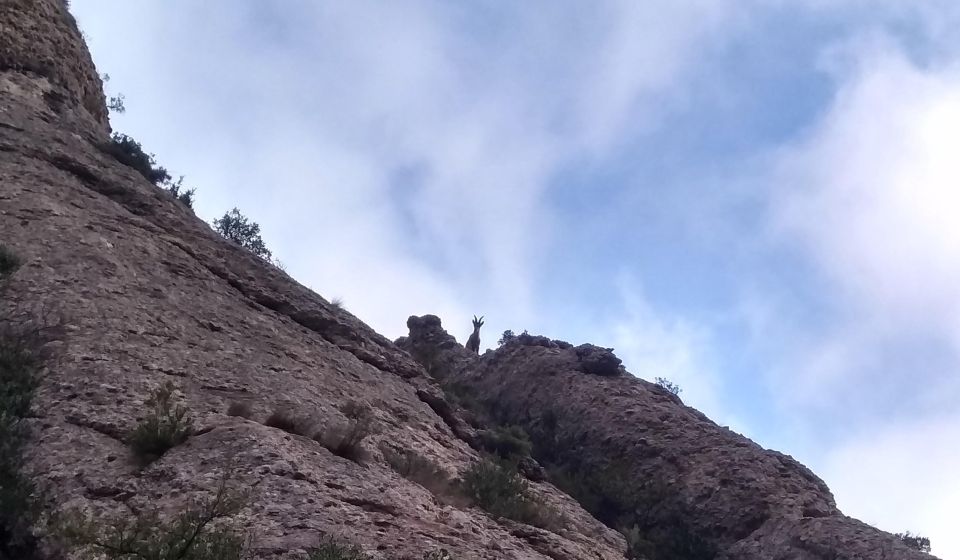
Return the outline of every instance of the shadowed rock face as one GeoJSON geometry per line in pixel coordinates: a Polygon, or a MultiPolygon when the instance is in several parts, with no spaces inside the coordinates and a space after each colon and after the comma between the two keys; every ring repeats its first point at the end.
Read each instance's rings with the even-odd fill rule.
{"type": "Polygon", "coordinates": [[[611,359],[608,351],[587,345],[575,347],[541,337],[521,336],[476,360],[464,360],[462,350],[451,346],[437,319],[410,318],[411,335],[401,343],[424,354],[426,346],[441,341],[432,359],[447,366],[446,377],[485,399],[490,412],[502,423],[523,426],[533,439],[535,456],[556,476],[584,475],[607,493],[607,502],[593,503],[589,509],[610,526],[636,525],[662,556],[666,550],[681,558],[766,559],[774,558],[812,560],[832,558],[931,558],[904,546],[893,536],[841,515],[827,486],[808,469],[788,455],[764,449],[747,438],[719,426],[660,387],[626,374],[614,375],[620,360],[611,359]],[[600,374],[593,364],[584,368],[584,357],[598,357],[596,363],[610,365],[600,374]],[[701,543],[696,550],[684,548],[671,541],[675,539],[701,543]]]}
{"type": "MultiPolygon", "coordinates": [[[[424,552],[445,548],[457,559],[623,559],[625,539],[548,483],[531,482],[532,491],[557,512],[559,523],[549,531],[490,517],[477,508],[450,504],[393,472],[384,457],[388,451],[411,451],[454,478],[477,460],[475,430],[429,374],[447,374],[493,405],[497,418],[527,427],[542,464],[604,475],[633,500],[645,499],[643,513],[633,517],[653,539],[658,526],[684,531],[724,559],[928,558],[901,547],[891,536],[839,515],[824,484],[795,461],[721,428],[662,389],[627,376],[611,351],[524,335],[496,353],[473,356],[442,330],[438,317],[411,318],[402,349],[265,262],[222,239],[181,204],[99,149],[109,131],[101,84],[78,30],[61,0],[0,0],[0,238],[24,263],[6,283],[0,310],[63,318],[35,404],[27,469],[44,492],[42,507],[51,513],[79,506],[96,515],[155,507],[168,514],[209,493],[226,470],[252,497],[237,519],[257,534],[257,558],[294,558],[329,533],[360,544],[377,559],[421,558],[424,552]],[[197,427],[196,434],[142,469],[125,443],[152,391],[171,381],[197,427]],[[343,420],[342,406],[355,400],[373,410],[375,432],[363,442],[369,457],[362,465],[335,455],[312,439],[263,425],[275,409],[310,418],[317,428],[343,420]],[[233,401],[248,405],[250,420],[224,414],[233,401]]],[[[601,503],[597,514],[614,527],[621,510],[601,503]]],[[[542,473],[534,463],[523,470],[542,473]]]]}

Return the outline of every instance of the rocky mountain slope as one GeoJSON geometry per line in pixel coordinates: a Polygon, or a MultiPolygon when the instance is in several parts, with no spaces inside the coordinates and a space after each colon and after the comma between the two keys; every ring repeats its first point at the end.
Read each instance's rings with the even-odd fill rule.
{"type": "MultiPolygon", "coordinates": [[[[94,520],[157,509],[163,519],[212,494],[223,479],[247,496],[231,520],[253,536],[250,547],[255,558],[300,558],[329,538],[358,545],[372,558],[543,559],[621,559],[630,550],[635,557],[752,559],[929,558],[888,535],[840,514],[823,482],[797,462],[720,427],[658,387],[627,375],[610,352],[594,347],[573,347],[536,337],[522,337],[480,357],[467,352],[443,331],[438,318],[410,318],[411,335],[396,345],[270,264],[221,238],[188,209],[108,153],[109,128],[100,79],[64,0],[0,0],[0,241],[21,264],[4,279],[0,318],[29,315],[45,325],[43,375],[26,424],[29,434],[24,470],[35,482],[41,509],[49,514],[77,511],[94,520]],[[533,443],[515,459],[536,512],[527,516],[493,515],[456,483],[480,463],[492,435],[505,426],[521,426],[533,443]],[[158,390],[168,386],[194,426],[190,436],[148,463],[131,450],[131,432],[149,416],[158,390]],[[323,435],[356,426],[360,415],[369,430],[350,454],[323,435]]],[[[67,555],[52,516],[38,519],[42,554],[67,555]]]]}

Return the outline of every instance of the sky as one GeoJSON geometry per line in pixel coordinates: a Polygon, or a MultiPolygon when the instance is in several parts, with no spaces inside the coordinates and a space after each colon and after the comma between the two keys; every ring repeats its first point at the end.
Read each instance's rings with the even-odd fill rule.
{"type": "Polygon", "coordinates": [[[111,116],[114,129],[134,136],[163,165],[197,189],[196,214],[209,221],[235,206],[262,226],[264,240],[292,276],[329,299],[341,297],[346,308],[391,339],[403,335],[408,315],[435,313],[461,342],[469,335],[471,315],[485,315],[482,344],[492,348],[505,328],[613,347],[631,372],[646,379],[667,378],[680,385],[685,402],[762,444],[793,455],[824,477],[844,512],[891,532],[919,531],[943,560],[960,560],[960,243],[960,37],[960,3],[953,0],[857,0],[443,1],[75,0],[71,4],[100,72],[109,74],[108,95],[124,94],[127,112],[111,116]]]}

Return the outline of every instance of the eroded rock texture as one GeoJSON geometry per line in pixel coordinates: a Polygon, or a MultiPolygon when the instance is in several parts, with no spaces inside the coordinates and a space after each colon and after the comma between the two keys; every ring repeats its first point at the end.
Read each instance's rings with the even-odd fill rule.
{"type": "Polygon", "coordinates": [[[257,534],[257,558],[294,558],[329,534],[357,543],[376,558],[418,557],[444,547],[457,559],[623,559],[627,544],[616,530],[621,522],[636,525],[658,559],[667,545],[689,557],[703,551],[727,559],[921,558],[885,534],[840,515],[825,484],[796,461],[721,428],[665,391],[627,375],[612,352],[524,335],[497,352],[477,358],[444,333],[438,318],[410,318],[411,335],[398,347],[269,264],[220,238],[190,211],[102,150],[110,132],[100,80],[73,20],[60,0],[0,0],[0,241],[20,256],[24,265],[7,281],[2,308],[61,322],[35,406],[27,469],[42,490],[47,512],[76,508],[98,515],[157,507],[169,515],[212,490],[225,472],[252,496],[238,519],[257,534]],[[536,459],[522,464],[522,471],[535,481],[557,473],[610,483],[643,508],[624,517],[623,504],[589,504],[601,521],[547,482],[530,482],[534,493],[557,513],[556,527],[546,530],[492,517],[477,508],[438,497],[395,473],[384,458],[391,451],[411,451],[454,478],[479,459],[477,435],[485,426],[445,395],[433,376],[456,381],[487,406],[497,421],[521,425],[533,436],[536,459]],[[147,412],[146,399],[169,381],[198,427],[196,434],[144,469],[130,453],[129,432],[147,412]],[[343,405],[359,401],[373,410],[375,431],[363,444],[369,456],[362,464],[336,455],[312,439],[266,426],[263,421],[277,409],[311,421],[317,429],[343,421],[343,405]],[[246,403],[250,419],[226,415],[230,403],[246,403]],[[694,545],[666,542],[679,535],[694,545]]]}
{"type": "Polygon", "coordinates": [[[576,347],[542,337],[522,335],[475,360],[465,360],[463,349],[451,345],[436,318],[410,318],[411,336],[398,341],[415,355],[428,355],[444,368],[441,377],[483,399],[485,407],[498,423],[523,426],[534,442],[534,455],[563,487],[580,496],[596,516],[614,527],[635,528],[650,555],[659,558],[721,558],[727,560],[788,559],[792,560],[930,558],[903,545],[895,537],[843,515],[835,506],[833,496],[822,480],[792,457],[762,448],[750,440],[716,424],[661,387],[616,370],[620,364],[603,349],[587,345],[576,347]],[[439,341],[436,352],[427,350],[439,341]]]}

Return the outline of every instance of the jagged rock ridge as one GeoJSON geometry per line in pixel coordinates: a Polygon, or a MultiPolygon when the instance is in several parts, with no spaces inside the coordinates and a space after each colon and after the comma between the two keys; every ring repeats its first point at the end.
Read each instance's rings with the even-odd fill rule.
{"type": "Polygon", "coordinates": [[[628,480],[661,480],[670,496],[649,520],[682,518],[685,531],[708,544],[722,558],[867,558],[889,545],[898,558],[921,558],[886,535],[840,515],[823,483],[795,461],[719,428],[663,391],[624,375],[615,356],[598,347],[569,347],[530,336],[482,358],[466,352],[433,319],[415,320],[403,350],[264,261],[223,240],[191,212],[102,150],[110,134],[101,82],[64,0],[1,0],[0,5],[0,241],[19,254],[24,264],[7,282],[2,306],[62,317],[63,329],[36,401],[28,468],[42,492],[45,511],[78,508],[97,515],[156,507],[169,514],[210,491],[228,469],[234,483],[252,491],[239,522],[257,532],[257,558],[295,558],[328,534],[354,541],[377,558],[422,557],[424,552],[446,548],[456,559],[619,559],[627,551],[625,539],[548,482],[530,482],[534,492],[562,521],[550,531],[491,517],[477,508],[447,502],[395,473],[385,458],[392,451],[411,451],[455,477],[479,459],[478,427],[445,394],[416,357],[432,356],[431,372],[440,367],[484,399],[497,401],[503,419],[526,426],[542,448],[544,418],[557,417],[553,436],[571,444],[588,467],[602,469],[616,457],[628,480]],[[197,426],[196,434],[144,469],[133,459],[126,441],[152,391],[171,381],[197,426]],[[375,433],[363,443],[370,457],[362,464],[337,456],[312,439],[263,425],[267,416],[279,409],[309,418],[319,426],[343,420],[343,404],[361,402],[373,409],[375,433]],[[246,404],[250,419],[225,415],[230,402],[246,404]]]}

